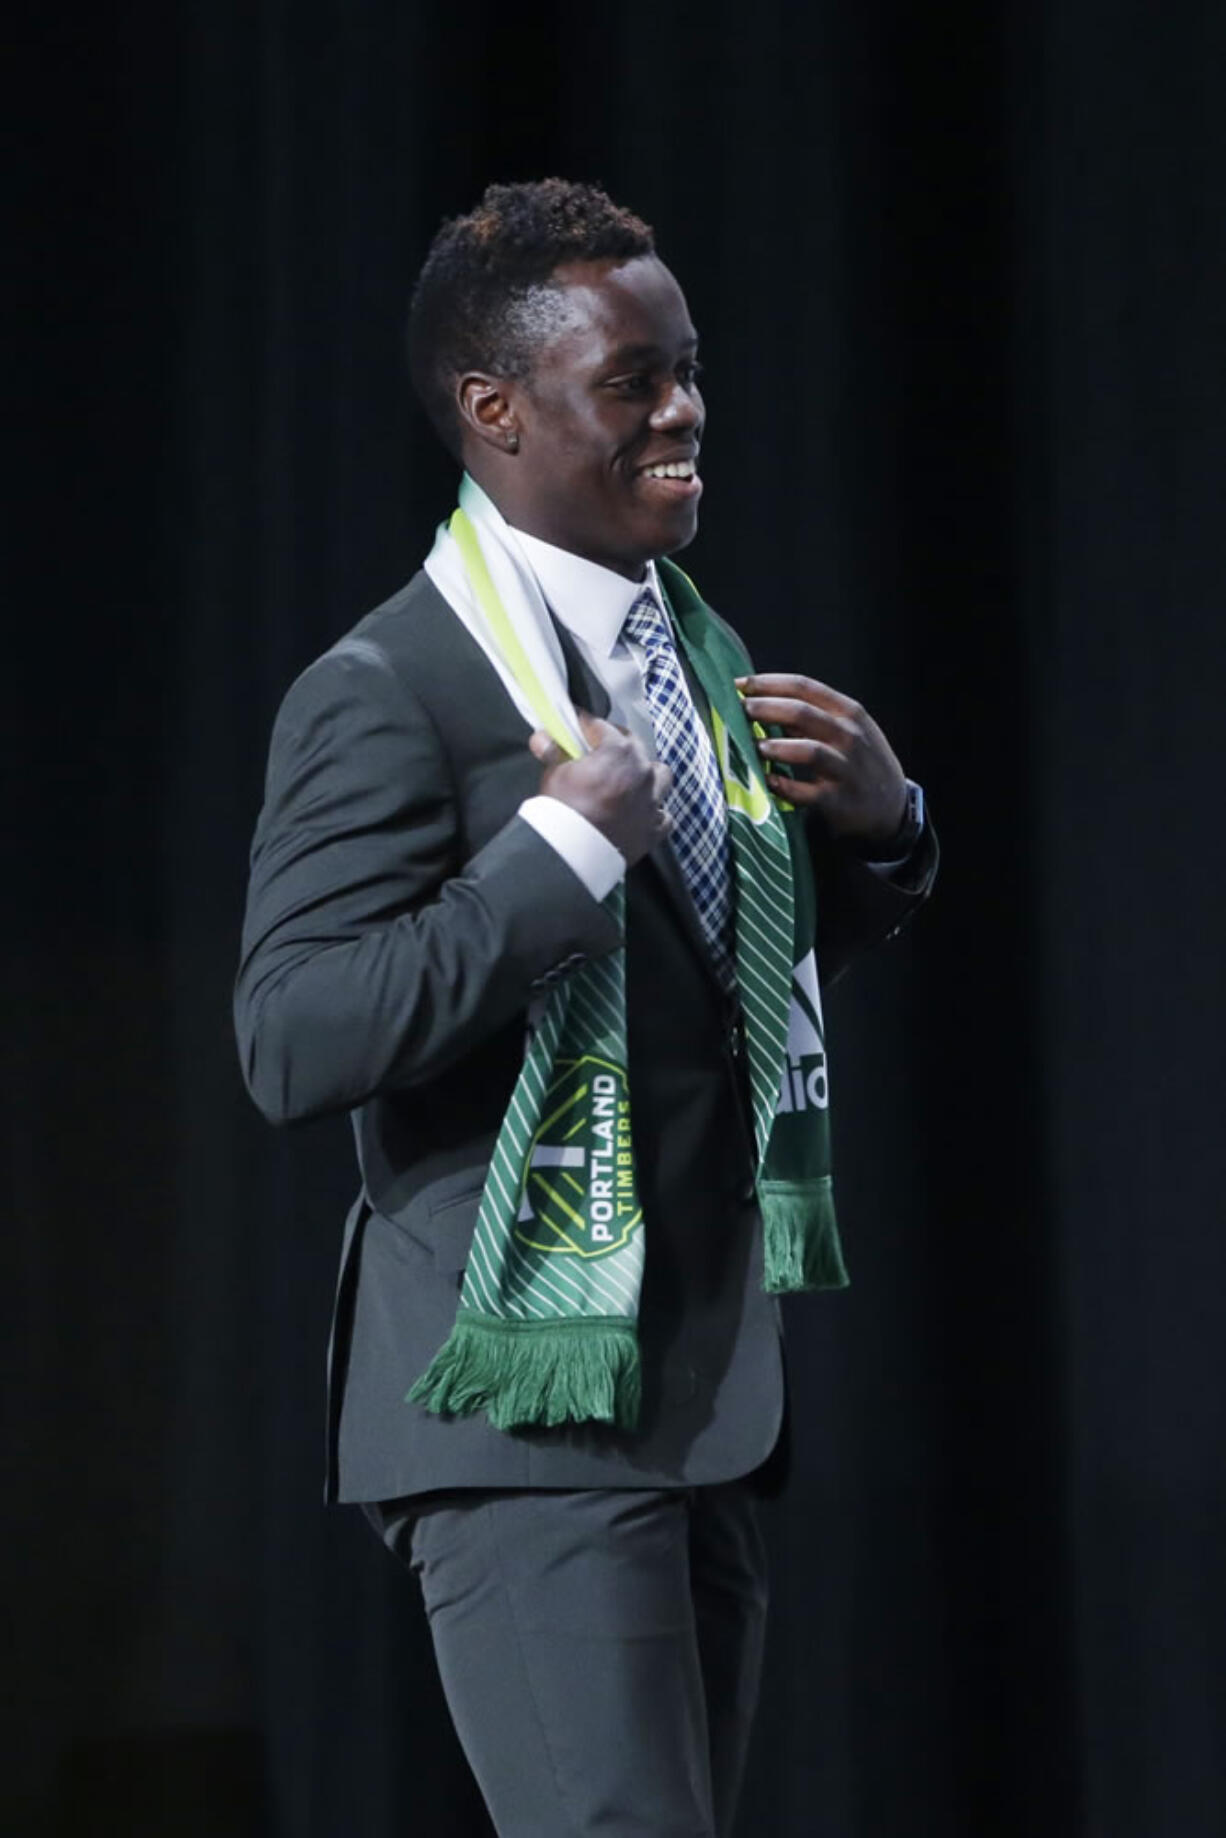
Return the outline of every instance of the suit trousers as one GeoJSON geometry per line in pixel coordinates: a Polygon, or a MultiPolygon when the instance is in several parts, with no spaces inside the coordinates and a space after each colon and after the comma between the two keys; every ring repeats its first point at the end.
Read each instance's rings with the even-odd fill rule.
{"type": "Polygon", "coordinates": [[[388,1544],[418,1575],[449,1711],[500,1838],[730,1838],[758,1693],[767,1600],[765,1557],[752,1486],[738,1481],[704,1487],[652,1490],[478,1490],[421,1496],[366,1509],[388,1544]]]}

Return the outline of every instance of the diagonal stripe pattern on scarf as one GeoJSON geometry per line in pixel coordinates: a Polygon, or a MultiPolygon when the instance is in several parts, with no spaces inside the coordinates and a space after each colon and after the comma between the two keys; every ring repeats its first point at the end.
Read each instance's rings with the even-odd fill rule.
{"type": "Polygon", "coordinates": [[[655,733],[658,756],[674,775],[667,808],[673,824],[670,841],[693,901],[722,985],[729,991],[736,985],[733,933],[734,906],[727,813],[718,766],[707,732],[690,699],[668,623],[652,594],[643,594],[632,606],[623,625],[623,635],[642,647],[644,691],[655,733]]]}
{"type": "MultiPolygon", "coordinates": [[[[520,1212],[525,1185],[533,1180],[531,1161],[534,1136],[540,1127],[556,1060],[567,1055],[569,1042],[580,1037],[587,1053],[624,1061],[624,954],[591,963],[552,997],[534,1035],[494,1153],[474,1235],[469,1267],[475,1299],[493,1314],[521,1320],[564,1318],[580,1313],[591,1316],[634,1319],[641,1282],[644,1244],[639,1232],[620,1250],[602,1261],[562,1257],[509,1229],[520,1212]]],[[[624,890],[618,886],[606,901],[607,910],[621,923],[624,915],[624,890]]]]}
{"type": "MultiPolygon", "coordinates": [[[[589,1421],[632,1427],[639,1417],[640,1383],[637,1321],[647,1225],[637,1194],[627,1039],[625,949],[585,963],[552,987],[537,1020],[491,1156],[454,1326],[407,1398],[442,1416],[482,1413],[499,1429],[589,1421]]],[[[815,899],[803,819],[768,794],[734,678],[749,668],[745,654],[679,569],[660,563],[668,614],[652,606],[637,641],[659,660],[648,695],[662,758],[671,764],[684,794],[675,819],[685,838],[678,854],[715,952],[728,957],[740,1003],[758,1158],[756,1189],[762,1224],[764,1286],[774,1294],[846,1283],[833,1206],[824,1033],[814,947],[815,899]],[[672,639],[673,630],[711,715],[710,737],[690,701],[672,639]]],[[[551,709],[521,647],[513,673],[541,726],[551,709]]],[[[514,619],[487,583],[474,589],[493,633],[514,619]]],[[[608,914],[624,937],[626,889],[620,884],[606,898],[608,914]]],[[[466,562],[471,583],[482,576],[476,555],[466,562]]],[[[449,528],[465,537],[462,509],[449,528]]]]}

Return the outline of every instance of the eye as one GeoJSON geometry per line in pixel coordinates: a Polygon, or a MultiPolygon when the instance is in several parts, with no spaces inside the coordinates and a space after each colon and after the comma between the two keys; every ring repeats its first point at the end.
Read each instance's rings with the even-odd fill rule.
{"type": "Polygon", "coordinates": [[[647,373],[632,373],[609,380],[609,387],[621,394],[631,396],[642,395],[651,389],[651,380],[647,373]]]}
{"type": "Polygon", "coordinates": [[[677,375],[683,386],[688,389],[696,388],[704,372],[704,366],[696,359],[684,361],[678,368],[677,375]]]}

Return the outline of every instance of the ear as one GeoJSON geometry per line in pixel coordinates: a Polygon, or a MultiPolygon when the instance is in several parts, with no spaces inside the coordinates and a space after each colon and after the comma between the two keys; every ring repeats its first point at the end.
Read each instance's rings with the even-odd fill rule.
{"type": "Polygon", "coordinates": [[[498,452],[507,453],[516,452],[519,444],[519,424],[511,394],[506,383],[483,373],[469,372],[458,378],[456,397],[462,425],[465,430],[498,452]]]}

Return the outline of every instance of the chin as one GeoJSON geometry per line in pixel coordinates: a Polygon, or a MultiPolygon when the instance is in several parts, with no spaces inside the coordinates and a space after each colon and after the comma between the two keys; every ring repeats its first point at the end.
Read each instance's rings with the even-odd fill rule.
{"type": "Polygon", "coordinates": [[[698,526],[698,518],[696,513],[682,520],[678,519],[671,520],[667,528],[661,531],[661,539],[654,553],[654,557],[669,556],[679,552],[687,547],[696,537],[698,526]]]}

